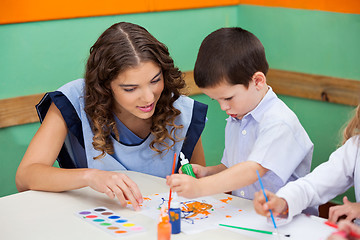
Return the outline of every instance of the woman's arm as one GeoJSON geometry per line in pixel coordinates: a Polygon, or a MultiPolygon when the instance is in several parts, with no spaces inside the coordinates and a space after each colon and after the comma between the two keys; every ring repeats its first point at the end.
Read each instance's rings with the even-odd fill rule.
{"type": "Polygon", "coordinates": [[[31,189],[35,190],[56,191],[63,191],[83,187],[80,171],[71,171],[52,167],[57,157],[64,142],[67,132],[67,126],[60,112],[54,104],[51,105],[43,122],[31,141],[25,154],[18,168],[16,176],[16,185],[19,191],[23,191],[31,189]],[[72,182],[73,186],[66,184],[65,181],[72,182]],[[64,178],[64,175],[68,176],[68,174],[73,176],[64,178]],[[73,181],[76,175],[78,181],[73,181]]]}
{"type": "Polygon", "coordinates": [[[194,149],[190,162],[192,164],[197,164],[202,166],[206,166],[206,164],[204,152],[202,142],[200,137],[194,149]]]}
{"type": "Polygon", "coordinates": [[[105,171],[94,169],[65,169],[53,167],[55,161],[64,142],[68,130],[65,122],[60,112],[54,104],[52,103],[42,124],[30,143],[28,148],[18,168],[16,176],[16,185],[19,191],[36,190],[58,192],[80,188],[89,186],[95,190],[105,194],[112,198],[117,197],[123,206],[126,205],[126,199],[132,202],[134,208],[139,209],[138,203],[142,202],[142,196],[135,182],[134,182],[124,174],[109,171],[105,171]]]}

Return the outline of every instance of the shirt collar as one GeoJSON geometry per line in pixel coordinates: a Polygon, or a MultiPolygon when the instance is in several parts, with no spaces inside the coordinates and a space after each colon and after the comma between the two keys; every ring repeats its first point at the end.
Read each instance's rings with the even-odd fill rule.
{"type": "Polygon", "coordinates": [[[266,94],[257,106],[250,112],[246,115],[250,114],[258,123],[261,120],[264,113],[269,107],[269,106],[273,100],[277,99],[277,97],[270,86],[267,87],[269,88],[266,94]]]}
{"type": "MultiPolygon", "coordinates": [[[[247,117],[252,117],[255,121],[259,122],[261,120],[264,113],[268,107],[270,103],[273,100],[277,98],[276,94],[275,94],[270,86],[268,86],[268,90],[267,92],[258,105],[251,111],[245,115],[242,119],[249,118],[247,117]]],[[[233,121],[240,121],[241,123],[241,120],[234,118],[230,116],[229,119],[230,121],[230,119],[233,121]]]]}

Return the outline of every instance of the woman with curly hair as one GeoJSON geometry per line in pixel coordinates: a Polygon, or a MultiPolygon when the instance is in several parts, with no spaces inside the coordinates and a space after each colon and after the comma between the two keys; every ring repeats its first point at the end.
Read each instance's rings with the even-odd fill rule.
{"type": "Polygon", "coordinates": [[[91,48],[86,67],[85,79],[79,79],[66,84],[56,91],[47,93],[36,107],[42,124],[32,140],[19,166],[16,177],[16,184],[19,191],[24,191],[28,189],[59,192],[88,186],[113,198],[117,197],[124,207],[128,199],[137,210],[142,200],[142,196],[136,184],[125,174],[113,171],[120,170],[129,170],[164,177],[171,174],[174,153],[183,152],[191,162],[206,165],[200,136],[205,124],[207,106],[180,94],[185,87],[182,73],[175,66],[166,46],[153,37],[146,29],[134,24],[121,22],[111,26],[102,34],[91,48]],[[57,158],[61,168],[52,167],[57,158]]]}

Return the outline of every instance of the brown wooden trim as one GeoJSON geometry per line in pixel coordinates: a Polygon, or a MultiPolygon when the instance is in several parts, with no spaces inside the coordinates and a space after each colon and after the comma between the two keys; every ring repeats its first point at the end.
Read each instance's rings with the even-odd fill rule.
{"type": "Polygon", "coordinates": [[[185,72],[184,80],[185,80],[187,86],[187,90],[185,92],[186,95],[193,95],[202,94],[201,90],[199,89],[195,83],[193,73],[193,71],[187,71],[189,72],[185,72]]]}
{"type": "Polygon", "coordinates": [[[360,92],[360,81],[326,76],[309,74],[280,70],[270,69],[267,75],[267,82],[277,94],[283,95],[287,95],[323,101],[348,105],[357,106],[359,102],[360,92]]]}
{"type": "MultiPolygon", "coordinates": [[[[360,89],[360,81],[309,74],[293,72],[281,70],[271,69],[267,75],[267,80],[269,84],[277,94],[294,96],[298,97],[349,105],[355,106],[359,103],[360,89]]],[[[0,100],[0,128],[14,126],[28,123],[39,122],[38,117],[34,106],[39,102],[44,94],[42,92],[41,94],[37,94],[0,100]]],[[[187,71],[184,78],[188,88],[186,92],[189,95],[194,95],[202,93],[199,88],[195,84],[192,71],[187,71]]]]}
{"type": "Polygon", "coordinates": [[[44,94],[36,94],[32,95],[18,97],[5,99],[0,99],[0,128],[8,127],[12,126],[25,124],[27,123],[31,123],[39,121],[35,108],[35,106],[41,99],[44,94]]]}

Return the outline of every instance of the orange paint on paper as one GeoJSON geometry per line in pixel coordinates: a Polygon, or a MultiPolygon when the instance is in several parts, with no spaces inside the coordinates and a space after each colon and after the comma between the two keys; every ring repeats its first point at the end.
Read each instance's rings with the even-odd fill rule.
{"type": "Polygon", "coordinates": [[[226,218],[231,218],[233,216],[227,215],[226,214],[226,218]]]}
{"type": "Polygon", "coordinates": [[[187,207],[182,207],[182,211],[191,213],[193,213],[185,218],[189,218],[194,217],[199,214],[203,214],[207,216],[211,214],[206,210],[208,210],[212,208],[212,205],[205,203],[197,202],[197,201],[195,202],[185,203],[183,204],[187,207]]]}
{"type": "Polygon", "coordinates": [[[151,201],[152,199],[148,197],[143,197],[143,200],[151,201]]]}
{"type": "Polygon", "coordinates": [[[226,198],[228,199],[220,199],[221,202],[228,203],[228,201],[230,201],[234,198],[231,197],[226,198]]]}
{"type": "Polygon", "coordinates": [[[243,210],[239,209],[238,211],[241,212],[243,210]]]}

